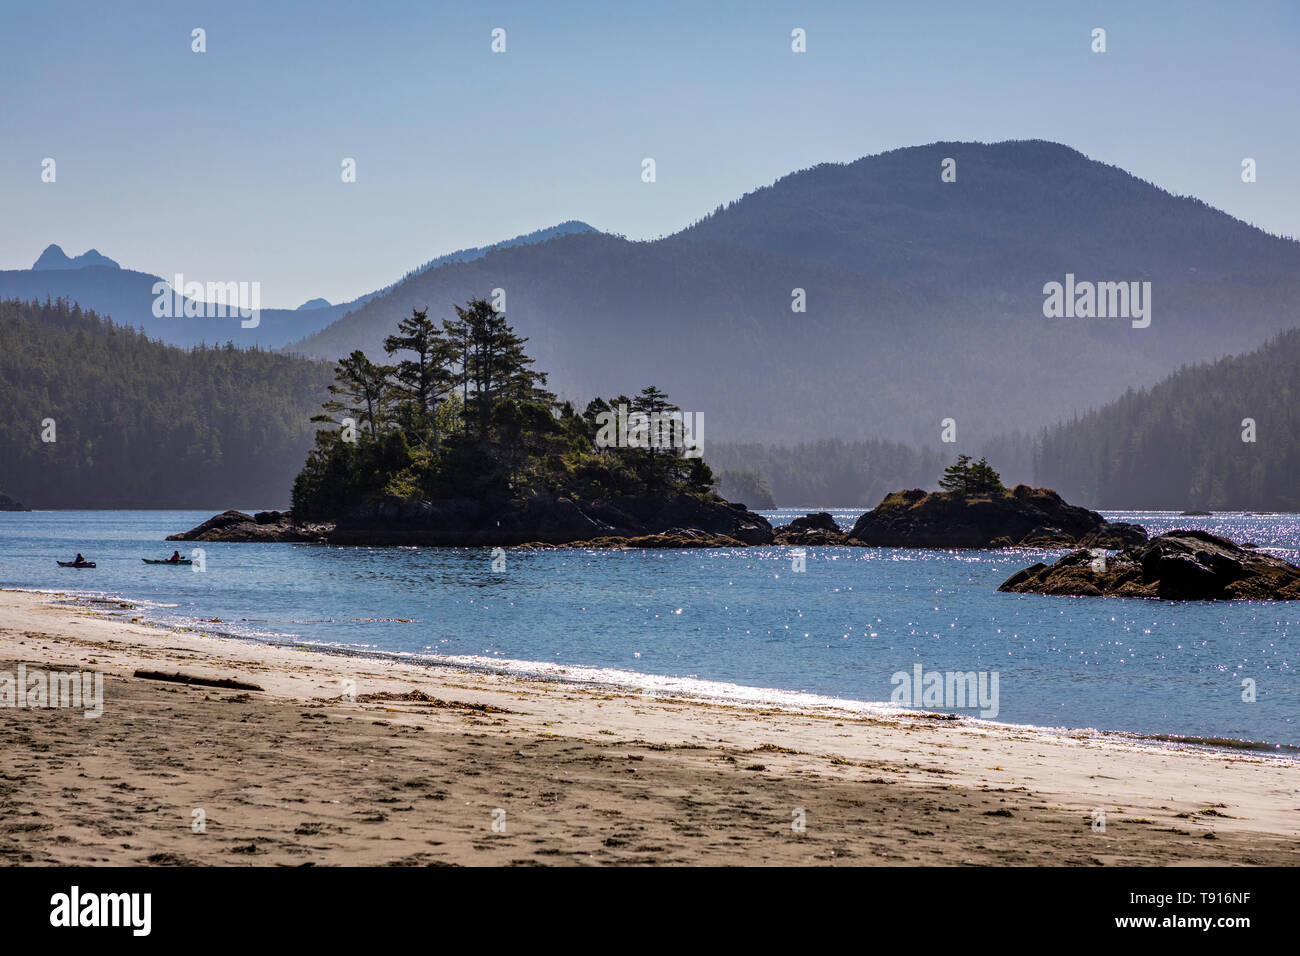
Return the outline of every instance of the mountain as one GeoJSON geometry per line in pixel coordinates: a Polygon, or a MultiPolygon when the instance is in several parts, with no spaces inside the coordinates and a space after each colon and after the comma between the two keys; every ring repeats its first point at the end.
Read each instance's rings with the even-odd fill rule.
{"type": "Polygon", "coordinates": [[[1130,389],[1116,401],[1048,430],[1040,440],[1035,469],[1036,479],[1057,489],[1065,498],[1099,508],[1300,511],[1300,332],[1300,328],[1277,336],[1261,348],[1247,354],[1184,368],[1151,389],[1130,389]],[[1250,435],[1245,419],[1253,420],[1254,441],[1242,440],[1250,435]]]}
{"type": "MultiPolygon", "coordinates": [[[[112,268],[43,266],[31,270],[0,270],[0,298],[29,301],[66,300],[113,319],[118,324],[143,330],[148,336],[179,347],[230,342],[246,347],[274,348],[308,334],[346,314],[347,304],[307,310],[261,309],[257,328],[244,329],[240,317],[156,317],[153,313],[155,283],[170,281],[151,274],[120,268],[114,263],[112,268]]],[[[56,256],[49,259],[51,246],[39,261],[58,261],[56,256]]],[[[196,299],[183,299],[184,303],[195,303],[202,311],[202,303],[196,299]]]]}
{"type": "MultiPolygon", "coordinates": [[[[564,236],[599,232],[587,223],[576,220],[569,220],[559,224],[487,246],[463,249],[432,259],[406,274],[400,282],[435,268],[454,263],[467,262],[478,260],[492,251],[524,245],[533,245],[564,236]]],[[[400,283],[394,283],[375,294],[383,294],[400,283]]]]}
{"type": "Polygon", "coordinates": [[[32,266],[32,271],[66,270],[99,267],[114,269],[120,269],[120,264],[92,249],[74,258],[68,257],[62,248],[56,244],[50,244],[32,266]]]}
{"type": "Polygon", "coordinates": [[[932,283],[1020,295],[1026,286],[1041,318],[1042,284],[1072,272],[1082,279],[1176,279],[1204,286],[1225,278],[1274,275],[1300,263],[1300,244],[1259,231],[1191,197],[1177,197],[1114,166],[1094,161],[1068,146],[1042,141],[1013,141],[990,144],[950,142],[898,149],[845,164],[824,164],[787,176],[715,211],[678,235],[694,239],[743,246],[785,256],[815,260],[868,275],[920,279],[932,283]],[[956,182],[941,182],[940,171],[945,158],[956,160],[956,182]]]}
{"type": "MultiPolygon", "coordinates": [[[[386,290],[378,290],[334,306],[322,298],[313,298],[296,309],[261,309],[258,326],[244,329],[240,317],[156,317],[153,312],[155,283],[173,280],[119,267],[118,263],[93,250],[71,259],[58,245],[51,245],[43,252],[31,270],[0,270],[0,298],[39,301],[65,299],[174,346],[232,343],[244,347],[279,348],[328,325],[386,290]]],[[[560,236],[596,232],[587,224],[569,220],[558,225],[509,239],[491,246],[460,250],[430,261],[406,275],[413,276],[452,262],[473,261],[496,249],[539,243],[560,236]]],[[[199,299],[183,299],[196,304],[199,299]]]]}
{"type": "Polygon", "coordinates": [[[638,243],[603,234],[575,234],[537,245],[503,249],[412,276],[289,349],[331,360],[360,347],[378,359],[384,338],[413,307],[447,315],[453,303],[504,289],[508,316],[560,394],[580,401],[637,383],[655,383],[708,421],[707,439],[791,445],[832,437],[938,446],[943,419],[955,419],[959,451],[1016,431],[1030,434],[1136,386],[1153,384],[1182,365],[1243,351],[1300,322],[1300,243],[1269,235],[1191,198],[1179,197],[1058,143],[1024,141],[992,144],[937,143],[798,172],[734,201],[670,238],[638,243]],[[1131,319],[1045,318],[1045,284],[1069,282],[1068,274],[1088,282],[1150,282],[1150,325],[1135,329],[1131,319]],[[956,159],[957,182],[940,181],[944,159],[956,159]],[[806,295],[806,312],[791,310],[796,288],[806,295]]]}
{"type": "Polygon", "coordinates": [[[314,443],[315,426],[310,422],[334,376],[327,365],[256,350],[202,348],[189,352],[158,343],[66,303],[35,304],[0,300],[0,341],[16,346],[0,349],[0,487],[33,508],[224,508],[236,502],[270,508],[287,506],[293,479],[314,443]]]}

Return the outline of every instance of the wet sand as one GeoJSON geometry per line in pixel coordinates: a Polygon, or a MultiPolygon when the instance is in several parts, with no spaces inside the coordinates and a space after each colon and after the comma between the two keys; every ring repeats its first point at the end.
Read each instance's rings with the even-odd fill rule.
{"type": "Polygon", "coordinates": [[[1300,864],[1300,765],[1263,757],[916,717],[890,719],[717,704],[257,644],[133,624],[41,595],[0,590],[0,670],[78,669],[104,672],[104,715],[88,720],[80,710],[0,708],[0,864],[401,865],[671,864],[680,865],[1047,865],[1300,864]],[[211,688],[132,677],[140,669],[257,684],[261,691],[211,688]],[[1105,831],[1094,829],[1095,811],[1105,811],[1105,831]]]}

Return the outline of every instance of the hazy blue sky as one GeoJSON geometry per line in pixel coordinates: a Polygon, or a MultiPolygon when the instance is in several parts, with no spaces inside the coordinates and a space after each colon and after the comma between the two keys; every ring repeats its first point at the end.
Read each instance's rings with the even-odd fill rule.
{"type": "Polygon", "coordinates": [[[0,268],[27,268],[51,241],[75,256],[93,246],[131,269],[203,280],[259,280],[264,306],[293,306],[317,294],[338,302],[386,284],[430,257],[575,218],[636,239],[671,233],[722,203],[799,168],[937,140],[1052,139],[1277,233],[1300,234],[1300,2],[883,3],[325,2],[3,2],[0,14],[0,268]],[[1239,165],[1246,155],[1258,160],[1259,182],[1242,184],[1239,165]],[[358,160],[358,183],[340,182],[342,158],[358,160]],[[1108,53],[1090,52],[1092,28],[1107,29],[1108,53]],[[657,160],[658,182],[641,183],[641,159],[657,160]],[[57,183],[40,182],[42,158],[57,160],[57,183]],[[790,32],[807,30],[807,54],[791,53],[790,32]],[[507,30],[507,53],[489,51],[494,27],[507,30]],[[207,53],[190,52],[194,27],[207,31],[207,53]]]}

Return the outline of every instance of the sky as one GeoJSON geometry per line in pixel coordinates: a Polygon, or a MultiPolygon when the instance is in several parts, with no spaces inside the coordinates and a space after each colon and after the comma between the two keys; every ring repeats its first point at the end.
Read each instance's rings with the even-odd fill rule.
{"type": "Polygon", "coordinates": [[[28,268],[50,242],[75,256],[93,247],[131,269],[201,281],[259,281],[263,307],[293,307],[314,296],[341,302],[388,284],[430,258],[574,219],[638,240],[670,234],[736,197],[802,168],[940,140],[1050,139],[1180,194],[1191,195],[1270,232],[1300,237],[1300,2],[1201,3],[945,2],[469,2],[245,2],[0,0],[0,269],[28,268]],[[1256,159],[1257,182],[1240,179],[1244,157],[1256,159]],[[656,182],[641,181],[645,157],[656,160],[656,182]],[[356,161],[356,182],[341,181],[343,159],[356,161]],[[806,53],[790,49],[795,27],[806,32],[806,53]],[[1097,27],[1106,30],[1106,53],[1090,49],[1097,27]],[[44,159],[55,159],[55,183],[41,181],[44,159]],[[192,51],[195,28],[205,30],[206,53],[192,51]],[[496,28],[505,30],[505,53],[491,51],[496,28]]]}

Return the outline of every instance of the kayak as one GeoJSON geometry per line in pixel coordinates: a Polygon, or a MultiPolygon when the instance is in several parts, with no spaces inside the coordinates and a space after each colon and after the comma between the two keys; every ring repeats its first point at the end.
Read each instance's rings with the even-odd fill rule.
{"type": "Polygon", "coordinates": [[[95,562],[82,562],[82,563],[57,561],[57,564],[62,567],[83,568],[95,568],[96,566],[95,562]]]}
{"type": "Polygon", "coordinates": [[[143,563],[154,565],[190,565],[193,563],[191,559],[183,559],[176,561],[161,559],[148,559],[142,558],[143,563]]]}

